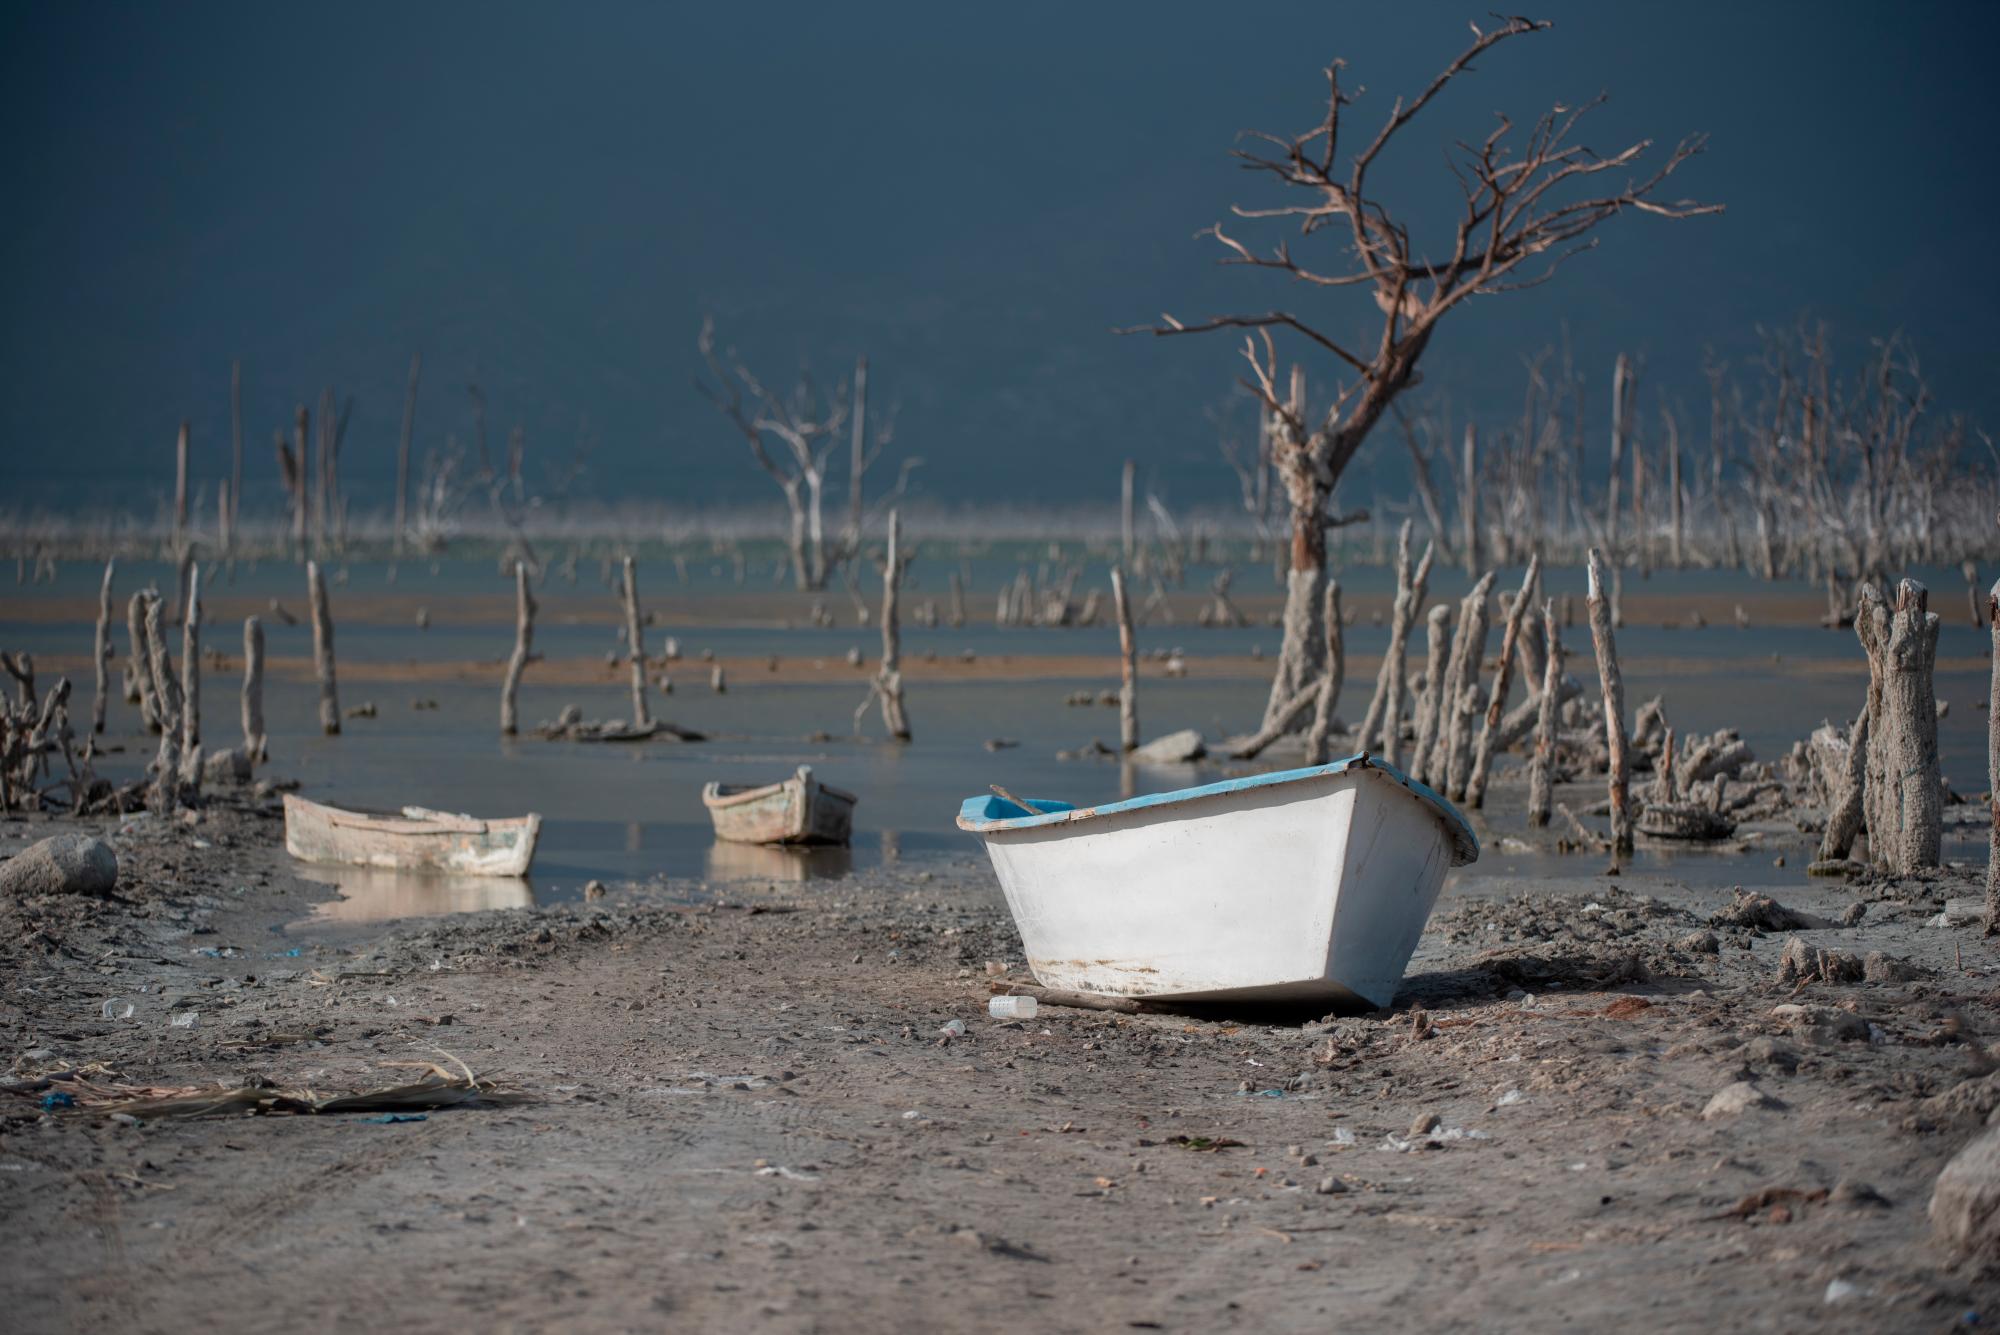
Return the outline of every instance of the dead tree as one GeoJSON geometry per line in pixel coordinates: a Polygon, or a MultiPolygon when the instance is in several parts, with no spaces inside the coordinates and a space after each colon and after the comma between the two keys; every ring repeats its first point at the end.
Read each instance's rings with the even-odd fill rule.
{"type": "Polygon", "coordinates": [[[1521,587],[1509,605],[1500,654],[1490,697],[1477,737],[1471,775],[1467,785],[1466,800],[1474,808],[1481,807],[1490,772],[1497,734],[1501,726],[1515,666],[1521,648],[1524,620],[1533,604],[1540,570],[1539,556],[1531,556],[1521,587]]]}
{"type": "Polygon", "coordinates": [[[1900,874],[1939,865],[1942,815],[1942,782],[1937,749],[1933,675],[1940,622],[1927,608],[1927,589],[1915,580],[1904,579],[1892,614],[1872,582],[1864,584],[1855,628],[1869,660],[1871,678],[1866,801],[1870,855],[1876,863],[1900,874]]]}
{"type": "Polygon", "coordinates": [[[155,593],[144,594],[143,626],[148,669],[160,715],[160,743],[156,757],[150,806],[156,815],[170,816],[179,804],[181,777],[179,747],[181,725],[179,693],[164,632],[163,600],[155,593]]]}
{"type": "Polygon", "coordinates": [[[1427,618],[1427,652],[1424,688],[1417,702],[1414,746],[1409,773],[1423,783],[1441,788],[1445,781],[1435,768],[1435,758],[1440,749],[1441,720],[1445,706],[1444,684],[1452,642],[1452,614],[1447,604],[1438,604],[1431,609],[1427,618]]]}
{"type": "Polygon", "coordinates": [[[1545,599],[1541,611],[1546,643],[1542,683],[1537,702],[1535,740],[1529,778],[1528,820],[1532,827],[1546,827],[1550,821],[1564,654],[1552,600],[1545,599]]]}
{"type": "Polygon", "coordinates": [[[1589,550],[1587,609],[1601,687],[1609,760],[1608,786],[1613,855],[1619,857],[1629,856],[1633,847],[1633,820],[1629,804],[1630,761],[1628,753],[1622,677],[1617,659],[1603,555],[1594,547],[1589,550]]]}
{"type": "Polygon", "coordinates": [[[253,615],[245,618],[243,635],[244,653],[244,674],[241,695],[241,717],[244,753],[251,763],[261,762],[269,758],[263,711],[263,679],[264,637],[260,619],[253,615]]]}
{"type": "Polygon", "coordinates": [[[823,400],[810,377],[802,374],[790,395],[774,394],[731,350],[727,367],[717,351],[713,318],[705,319],[697,343],[711,379],[696,378],[696,387],[741,433],[756,463],[775,481],[784,497],[789,516],[788,549],[798,590],[815,591],[824,587],[828,569],[823,520],[823,496],[828,456],[849,413],[844,390],[823,400]],[[774,438],[782,448],[782,464],[767,446],[766,437],[774,438]]]}
{"type": "Polygon", "coordinates": [[[1238,240],[1217,224],[1206,231],[1226,250],[1222,263],[1278,271],[1316,295],[1350,287],[1366,290],[1379,316],[1379,331],[1359,353],[1324,331],[1328,320],[1281,309],[1185,322],[1168,314],[1150,332],[1170,336],[1221,330],[1250,330],[1243,350],[1252,375],[1246,383],[1273,419],[1272,454],[1290,506],[1292,529],[1283,641],[1266,710],[1267,722],[1319,669],[1323,643],[1318,629],[1331,501],[1340,479],[1385,411],[1410,383],[1440,319],[1475,295],[1497,293],[1545,282],[1565,260],[1591,246],[1588,232],[1621,213],[1637,212],[1677,219],[1717,211],[1719,207],[1653,198],[1669,177],[1703,147],[1700,137],[1683,140],[1651,175],[1628,176],[1650,140],[1601,157],[1570,138],[1597,98],[1540,115],[1518,151],[1507,143],[1512,124],[1503,117],[1482,140],[1462,145],[1450,161],[1464,198],[1448,242],[1441,246],[1437,227],[1412,228],[1373,193],[1370,171],[1393,140],[1485,52],[1511,38],[1545,30],[1549,24],[1514,16],[1489,32],[1474,28],[1473,41],[1414,98],[1397,103],[1360,152],[1343,158],[1340,135],[1351,96],[1342,87],[1339,61],[1327,68],[1325,110],[1318,126],[1299,135],[1254,134],[1263,146],[1235,151],[1246,168],[1269,175],[1290,192],[1293,202],[1233,210],[1237,218],[1295,224],[1302,241],[1331,230],[1345,252],[1342,263],[1322,270],[1283,241],[1266,250],[1238,240]],[[1282,387],[1273,332],[1282,328],[1335,359],[1347,377],[1324,408],[1309,414],[1301,376],[1282,387]]]}
{"type": "Polygon", "coordinates": [[[1440,730],[1445,760],[1435,768],[1444,775],[1446,795],[1453,801],[1465,800],[1470,779],[1475,723],[1482,713],[1478,687],[1489,626],[1491,590],[1497,576],[1489,570],[1462,601],[1453,659],[1445,680],[1440,730]]]}
{"type": "Polygon", "coordinates": [[[639,606],[634,558],[628,555],[622,559],[623,597],[625,610],[633,710],[633,726],[638,729],[649,728],[651,721],[647,697],[644,625],[639,606]]]}
{"type": "Polygon", "coordinates": [[[870,702],[879,700],[885,730],[897,741],[909,742],[911,733],[905,709],[900,664],[900,634],[898,599],[903,571],[909,558],[901,552],[899,511],[890,510],[886,556],[882,566],[884,588],[881,612],[882,657],[868,694],[857,709],[855,725],[858,732],[860,718],[870,702]]]}
{"type": "Polygon", "coordinates": [[[315,668],[320,693],[319,712],[320,724],[325,735],[338,735],[342,729],[335,674],[334,631],[322,570],[316,561],[307,561],[307,567],[310,620],[312,624],[315,668]]]}
{"type": "Polygon", "coordinates": [[[532,657],[533,619],[538,606],[531,592],[527,564],[517,559],[514,565],[516,589],[516,640],[505,670],[500,708],[500,732],[507,737],[518,733],[517,708],[517,693],[524,671],[532,657]]]}
{"type": "Polygon", "coordinates": [[[1334,715],[1344,683],[1345,659],[1340,584],[1336,578],[1327,581],[1326,600],[1322,621],[1327,638],[1326,655],[1327,669],[1323,675],[1312,722],[1306,738],[1306,765],[1324,765],[1329,760],[1329,739],[1334,715]]]}
{"type": "Polygon", "coordinates": [[[202,754],[200,732],[200,630],[201,624],[200,575],[198,567],[191,573],[182,623],[181,708],[181,758],[185,787],[198,787],[201,776],[202,754]]]}
{"type": "Polygon", "coordinates": [[[102,579],[94,644],[94,691],[91,732],[99,735],[105,731],[109,690],[108,678],[109,662],[115,652],[112,646],[113,585],[116,563],[115,558],[107,561],[102,579]]]}
{"type": "MultiPolygon", "coordinates": [[[[1110,572],[1115,613],[1119,632],[1121,683],[1119,699],[1120,709],[1121,752],[1128,754],[1136,749],[1139,743],[1139,728],[1136,698],[1137,692],[1136,642],[1123,570],[1115,564],[1110,572]]],[[[1996,669],[1996,680],[2000,680],[2000,669],[1996,669]]]]}
{"type": "Polygon", "coordinates": [[[128,670],[128,680],[133,683],[136,691],[128,690],[128,700],[133,699],[139,704],[143,722],[149,731],[158,731],[161,726],[161,710],[153,688],[144,618],[150,593],[143,590],[131,596],[127,606],[127,627],[131,658],[128,670]]]}
{"type": "Polygon", "coordinates": [[[1406,654],[1409,634],[1427,590],[1427,580],[1437,548],[1435,541],[1428,543],[1413,572],[1410,561],[1411,522],[1406,520],[1399,530],[1396,560],[1397,590],[1392,607],[1389,642],[1368,710],[1353,743],[1358,751],[1368,751],[1379,742],[1379,752],[1390,764],[1395,764],[1400,745],[1402,703],[1406,681],[1406,654]]]}

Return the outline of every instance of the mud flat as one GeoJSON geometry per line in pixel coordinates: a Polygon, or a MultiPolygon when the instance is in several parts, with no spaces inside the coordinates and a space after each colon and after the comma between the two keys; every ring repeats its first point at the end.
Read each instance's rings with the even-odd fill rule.
{"type": "Polygon", "coordinates": [[[365,925],[313,914],[328,887],[296,876],[269,805],[243,798],[189,822],[13,820],[0,825],[0,852],[77,827],[109,836],[122,867],[112,896],[31,898],[0,905],[0,1040],[11,1071],[0,1110],[0,1212],[14,1224],[0,1291],[13,1330],[217,1330],[307,1319],[320,1328],[1215,1330],[1642,1328],[1937,1330],[2000,1310],[2000,1284],[1934,1244],[1925,1212],[1933,1178],[2000,1102],[1996,957],[1975,923],[1928,925],[1984,871],[1952,869],[1924,882],[1814,882],[1771,865],[1781,830],[1740,867],[1775,903],[1574,857],[1560,879],[1477,878],[1449,887],[1392,1009],[1337,1017],[1113,1015],[1046,1008],[1029,1024],[987,1019],[988,961],[1019,968],[1020,946],[985,866],[968,855],[801,885],[637,881],[589,902],[365,925]],[[331,1094],[404,1082],[413,1067],[425,1062],[490,1081],[499,1097],[421,1114],[143,1118],[116,1114],[116,1088],[269,1085],[331,1094]],[[1789,939],[1866,961],[1868,982],[1780,981],[1789,939]]]}

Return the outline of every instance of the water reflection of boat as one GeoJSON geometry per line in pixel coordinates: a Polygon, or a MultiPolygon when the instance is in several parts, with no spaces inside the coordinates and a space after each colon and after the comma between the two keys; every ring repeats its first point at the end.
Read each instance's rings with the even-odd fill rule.
{"type": "Polygon", "coordinates": [[[284,797],[287,852],[300,861],[415,870],[429,869],[469,875],[516,877],[525,875],[532,861],[540,825],[539,815],[490,820],[406,806],[396,815],[353,812],[312,802],[289,792],[284,797]]]}
{"type": "Polygon", "coordinates": [[[535,902],[531,885],[521,878],[430,872],[414,872],[362,866],[306,865],[297,869],[304,878],[336,887],[341,897],[315,905],[312,920],[348,923],[365,923],[478,911],[532,907],[535,902]]]}
{"type": "Polygon", "coordinates": [[[703,787],[702,798],[709,813],[718,839],[747,844],[805,844],[846,845],[849,841],[856,796],[817,780],[810,766],[800,765],[793,776],[779,783],[757,786],[732,785],[712,782],[703,787]]]}
{"type": "Polygon", "coordinates": [[[731,843],[718,840],[708,849],[705,876],[711,880],[765,880],[783,882],[800,882],[812,879],[832,879],[846,875],[852,868],[852,851],[846,846],[824,846],[768,845],[731,843]]]}

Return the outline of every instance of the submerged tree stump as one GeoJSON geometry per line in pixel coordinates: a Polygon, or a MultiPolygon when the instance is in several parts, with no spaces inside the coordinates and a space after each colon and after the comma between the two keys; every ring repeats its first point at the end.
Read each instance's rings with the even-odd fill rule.
{"type": "Polygon", "coordinates": [[[241,720],[245,755],[253,764],[267,759],[267,744],[263,711],[263,679],[264,637],[260,619],[253,615],[245,618],[243,635],[244,653],[244,673],[241,697],[241,720]]]}
{"type": "Polygon", "coordinates": [[[1479,686],[1490,619],[1491,591],[1497,575],[1490,571],[1479,580],[1461,604],[1460,623],[1451,667],[1445,680],[1445,715],[1440,725],[1445,734],[1445,761],[1439,767],[1445,779],[1447,796],[1453,801],[1465,801],[1472,771],[1475,725],[1482,712],[1479,686]]]}
{"type": "Polygon", "coordinates": [[[1544,599],[1541,615],[1545,634],[1542,686],[1539,693],[1534,748],[1529,777],[1528,821],[1532,827],[1546,827],[1551,819],[1554,758],[1558,734],[1564,656],[1553,601],[1544,599]]]}
{"type": "Polygon", "coordinates": [[[1865,585],[1855,627],[1870,663],[1870,713],[1867,766],[1868,797],[1865,802],[1870,854],[1876,863],[1898,874],[1940,865],[1943,785],[1937,750],[1937,715],[1933,677],[1940,620],[1927,609],[1927,589],[1915,580],[1904,579],[1892,614],[1873,585],[1865,585]]]}
{"type": "Polygon", "coordinates": [[[181,762],[185,789],[198,789],[201,778],[202,752],[200,729],[200,637],[201,623],[200,574],[198,566],[191,572],[186,590],[182,621],[181,706],[181,762]]]}
{"type": "Polygon", "coordinates": [[[1866,762],[1868,753],[1869,711],[1865,704],[1848,733],[1843,783],[1831,802],[1817,860],[1821,862],[1846,859],[1862,829],[1867,781],[1866,762]]]}
{"type": "Polygon", "coordinates": [[[108,704],[108,680],[109,662],[114,652],[111,641],[111,625],[113,613],[113,585],[116,563],[115,559],[107,560],[102,580],[94,644],[94,691],[91,732],[100,735],[105,729],[108,704]]]}
{"type": "Polygon", "coordinates": [[[1417,700],[1415,738],[1409,773],[1420,781],[1434,787],[1441,786],[1442,778],[1435,772],[1433,757],[1438,748],[1440,718],[1444,702],[1444,681],[1447,658],[1451,655],[1452,617],[1450,607],[1438,603],[1427,615],[1427,655],[1424,688],[1417,700]]]}
{"type": "Polygon", "coordinates": [[[323,734],[336,736],[342,730],[335,675],[333,624],[322,571],[317,561],[307,561],[307,570],[310,620],[312,624],[315,667],[320,693],[319,714],[323,734]]]}
{"type": "Polygon", "coordinates": [[[1399,532],[1396,560],[1397,590],[1392,607],[1390,638],[1371,701],[1355,740],[1356,749],[1366,751],[1376,747],[1385,760],[1394,765],[1400,749],[1401,718],[1406,680],[1407,641],[1427,591],[1428,578],[1435,555],[1435,542],[1429,543],[1413,570],[1410,561],[1411,522],[1406,519],[1399,532]]]}
{"type": "Polygon", "coordinates": [[[634,558],[628,555],[623,558],[622,569],[633,714],[633,727],[641,729],[648,727],[651,722],[647,696],[643,619],[640,612],[636,583],[636,570],[634,558]]]}
{"type": "Polygon", "coordinates": [[[500,729],[503,735],[512,736],[518,732],[517,703],[518,688],[532,652],[533,622],[536,606],[530,587],[526,562],[517,560],[515,566],[517,617],[515,645],[506,667],[503,683],[500,711],[500,729]]]}
{"type": "Polygon", "coordinates": [[[160,726],[160,743],[156,758],[150,806],[156,815],[171,815],[179,804],[180,782],[179,745],[180,727],[178,689],[164,633],[164,606],[159,594],[144,594],[143,625],[144,644],[160,726]]]}
{"type": "Polygon", "coordinates": [[[1121,684],[1119,693],[1121,752],[1129,754],[1139,745],[1139,728],[1136,698],[1137,692],[1136,644],[1129,601],[1122,569],[1115,565],[1110,572],[1114,606],[1119,634],[1121,684]]]}
{"type": "Polygon", "coordinates": [[[148,731],[159,731],[159,712],[153,688],[144,618],[149,594],[143,590],[132,595],[127,605],[127,624],[130,655],[126,677],[131,686],[127,699],[139,705],[143,722],[148,731]]]}
{"type": "Polygon", "coordinates": [[[1498,664],[1487,707],[1477,734],[1471,771],[1465,794],[1468,805],[1481,808],[1490,773],[1497,735],[1501,727],[1516,660],[1520,656],[1523,640],[1523,624],[1533,603],[1540,572],[1539,554],[1531,556],[1521,587],[1509,605],[1498,664]]]}
{"type": "Polygon", "coordinates": [[[1622,677],[1617,660],[1604,558],[1594,546],[1588,553],[1587,611],[1600,680],[1609,756],[1608,786],[1613,852],[1616,857],[1629,856],[1633,847],[1633,821],[1629,803],[1630,759],[1628,754],[1622,677]]]}
{"type": "Polygon", "coordinates": [[[1329,740],[1333,718],[1344,683],[1345,659],[1340,586],[1338,579],[1328,579],[1323,620],[1326,636],[1326,666],[1315,707],[1315,713],[1306,738],[1306,765],[1324,765],[1329,759],[1329,740]]]}
{"type": "Polygon", "coordinates": [[[890,736],[899,741],[910,741],[911,733],[904,704],[900,662],[900,628],[898,606],[901,578],[907,559],[901,551],[899,511],[891,509],[889,516],[886,558],[882,566],[884,589],[881,623],[883,649],[880,663],[867,695],[856,710],[855,725],[858,732],[861,718],[871,701],[879,701],[883,723],[890,736]]]}

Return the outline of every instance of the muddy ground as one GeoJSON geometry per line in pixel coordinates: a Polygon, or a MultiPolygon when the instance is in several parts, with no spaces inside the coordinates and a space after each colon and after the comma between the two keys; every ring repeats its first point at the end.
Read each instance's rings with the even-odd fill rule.
{"type": "MultiPolygon", "coordinates": [[[[1806,881],[1807,840],[1773,830],[1742,876],[1825,925],[1785,931],[1768,906],[1575,857],[1565,881],[1484,877],[1448,887],[1393,1009],[1359,1017],[1196,1017],[1045,1010],[1030,1024],[986,1018],[987,961],[1019,964],[1020,947],[987,867],[968,855],[799,886],[636,883],[584,904],[365,926],[310,919],[328,888],[293,875],[271,806],[245,800],[185,821],[82,822],[113,837],[122,865],[115,895],[0,904],[0,1052],[13,1068],[0,1110],[0,1212],[10,1223],[0,1302],[12,1330],[188,1331],[307,1324],[317,1329],[1170,1330],[1487,1329],[1937,1330],[2000,1319],[2000,1284],[1933,1244],[1925,1211],[1933,1177],[2000,1101],[1998,960],[1976,925],[1927,926],[1947,897],[1974,894],[1972,870],[1902,885],[1806,881]],[[337,1093],[410,1079],[396,1061],[466,1068],[521,1097],[395,1121],[346,1114],[144,1121],[61,1105],[66,1090],[271,1083],[337,1093]],[[1873,961],[1870,982],[1781,984],[1780,951],[1789,936],[1873,961]],[[1703,1116],[1719,1092],[1742,1081],[1752,1107],[1703,1116]]],[[[0,825],[0,853],[76,823],[17,818],[0,825]]]]}

